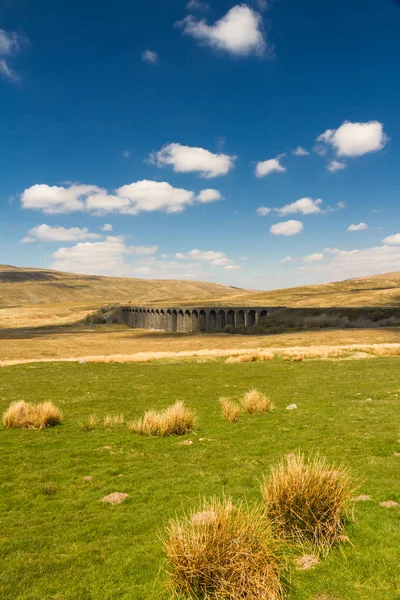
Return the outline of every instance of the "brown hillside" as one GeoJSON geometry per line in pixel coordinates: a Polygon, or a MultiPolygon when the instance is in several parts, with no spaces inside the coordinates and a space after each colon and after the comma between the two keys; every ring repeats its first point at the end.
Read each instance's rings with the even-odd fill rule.
{"type": "Polygon", "coordinates": [[[244,291],[217,284],[192,281],[166,280],[152,280],[125,278],[103,277],[66,273],[50,270],[23,268],[0,265],[0,308],[35,305],[64,304],[87,304],[95,307],[103,304],[114,303],[129,303],[143,305],[151,303],[167,304],[174,304],[202,302],[207,303],[216,302],[221,298],[234,298],[244,291]]]}

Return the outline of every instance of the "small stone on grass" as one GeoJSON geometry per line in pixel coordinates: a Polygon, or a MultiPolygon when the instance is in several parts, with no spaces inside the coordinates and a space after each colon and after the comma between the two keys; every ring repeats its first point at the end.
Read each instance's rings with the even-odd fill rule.
{"type": "Polygon", "coordinates": [[[296,566],[297,570],[306,570],[310,569],[314,567],[318,564],[319,560],[317,556],[312,554],[308,554],[301,557],[299,557],[296,561],[296,566]]]}
{"type": "Polygon", "coordinates": [[[372,500],[371,496],[367,495],[360,495],[358,496],[353,498],[352,500],[355,502],[369,501],[372,500]]]}
{"type": "Polygon", "coordinates": [[[92,481],[92,476],[84,476],[83,479],[83,481],[88,482],[92,481]]]}
{"type": "Polygon", "coordinates": [[[177,445],[185,446],[189,446],[193,444],[193,441],[191,440],[185,440],[177,443],[179,444],[177,445]]]}
{"type": "Polygon", "coordinates": [[[114,492],[102,498],[102,501],[106,503],[115,504],[120,504],[126,500],[129,496],[125,493],[114,492]]]}
{"type": "Polygon", "coordinates": [[[295,404],[291,404],[287,406],[286,409],[287,410],[292,410],[297,409],[297,405],[295,404]]]}
{"type": "Polygon", "coordinates": [[[395,508],[400,506],[400,505],[398,502],[390,500],[391,501],[385,501],[380,503],[380,506],[386,508],[395,508]]]}

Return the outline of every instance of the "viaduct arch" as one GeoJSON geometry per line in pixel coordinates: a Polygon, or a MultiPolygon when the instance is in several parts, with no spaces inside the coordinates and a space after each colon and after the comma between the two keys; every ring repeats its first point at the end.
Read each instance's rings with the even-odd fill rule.
{"type": "Polygon", "coordinates": [[[155,308],[124,306],[121,309],[123,322],[133,328],[160,330],[170,332],[190,333],[195,332],[210,332],[223,329],[229,325],[235,327],[254,327],[258,321],[272,312],[283,307],[197,307],[193,308],[185,307],[155,308]]]}

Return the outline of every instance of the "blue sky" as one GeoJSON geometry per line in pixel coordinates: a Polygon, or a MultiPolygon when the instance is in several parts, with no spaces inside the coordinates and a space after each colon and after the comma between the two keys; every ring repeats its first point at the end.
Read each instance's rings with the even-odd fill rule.
{"type": "Polygon", "coordinates": [[[0,9],[0,263],[120,276],[206,280],[264,290],[400,270],[399,174],[400,138],[399,69],[400,43],[400,3],[390,0],[338,0],[329,3],[318,0],[256,0],[243,3],[224,0],[116,0],[112,3],[97,0],[1,0],[0,9]]]}

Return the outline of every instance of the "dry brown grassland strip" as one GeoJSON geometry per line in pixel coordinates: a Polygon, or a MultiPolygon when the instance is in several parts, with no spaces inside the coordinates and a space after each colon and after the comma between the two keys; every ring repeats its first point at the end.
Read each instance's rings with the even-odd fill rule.
{"type": "Polygon", "coordinates": [[[223,351],[227,357],[237,351],[257,352],[261,349],[324,346],[338,346],[400,343],[400,329],[385,329],[329,330],[313,332],[302,332],[274,335],[252,336],[217,334],[170,334],[162,332],[137,330],[116,326],[97,326],[93,329],[83,326],[66,326],[0,330],[0,361],[8,361],[68,359],[91,356],[107,357],[117,355],[131,356],[140,353],[155,353],[164,352],[176,354],[182,352],[223,351]]]}

